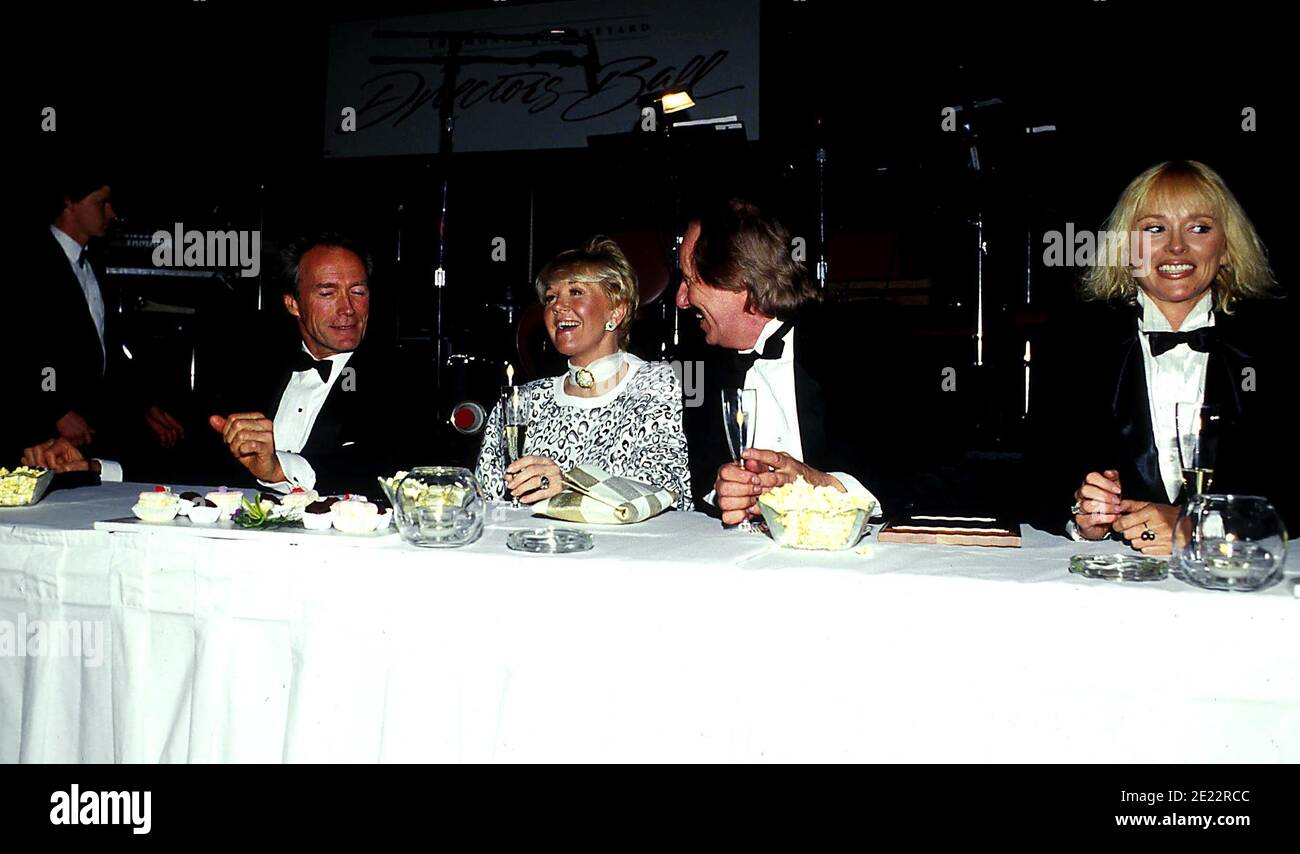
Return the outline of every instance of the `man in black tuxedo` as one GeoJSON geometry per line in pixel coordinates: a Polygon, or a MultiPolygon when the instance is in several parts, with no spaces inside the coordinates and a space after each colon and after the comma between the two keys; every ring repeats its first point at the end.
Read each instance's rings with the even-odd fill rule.
{"type": "Polygon", "coordinates": [[[884,367],[869,354],[889,352],[885,339],[864,328],[848,328],[820,304],[819,295],[802,264],[792,259],[790,232],[751,203],[734,200],[707,210],[688,225],[680,252],[682,280],[676,296],[677,307],[697,312],[706,342],[716,348],[704,366],[703,399],[700,406],[686,406],[684,414],[697,508],[719,511],[724,524],[735,524],[759,514],[756,497],[764,491],[803,476],[810,484],[848,491],[871,490],[884,506],[900,510],[905,500],[895,462],[904,457],[899,448],[882,447],[890,419],[868,404],[868,371],[884,367]],[[745,452],[745,467],[736,464],[723,431],[720,391],[725,388],[754,388],[757,395],[754,448],[745,452]]]}
{"type": "MultiPolygon", "coordinates": [[[[283,304],[295,322],[296,334],[282,346],[270,347],[233,345],[225,391],[217,399],[218,414],[211,415],[209,466],[185,478],[222,484],[250,480],[269,490],[288,492],[298,487],[325,493],[379,494],[376,477],[410,465],[412,426],[422,423],[415,404],[404,403],[397,388],[400,377],[392,359],[364,342],[370,315],[370,281],[372,266],[368,253],[342,235],[329,233],[293,241],[282,253],[285,270],[283,304]]],[[[62,465],[63,470],[96,469],[94,462],[62,465]]],[[[125,465],[128,478],[133,467],[125,465]]]]}
{"type": "Polygon", "coordinates": [[[376,478],[412,466],[417,426],[427,423],[417,397],[401,394],[402,374],[391,354],[365,340],[370,317],[370,283],[373,267],[369,253],[345,236],[328,233],[294,241],[283,250],[284,283],[283,304],[297,327],[290,346],[271,359],[266,370],[253,372],[261,381],[235,388],[223,396],[221,412],[208,421],[231,457],[262,485],[283,492],[299,487],[326,493],[353,492],[379,496],[376,478]]]}

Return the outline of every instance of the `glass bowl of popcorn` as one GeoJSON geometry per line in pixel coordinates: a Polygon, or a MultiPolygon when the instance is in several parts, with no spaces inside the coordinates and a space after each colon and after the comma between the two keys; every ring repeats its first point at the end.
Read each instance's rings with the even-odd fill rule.
{"type": "Polygon", "coordinates": [[[482,534],[485,518],[486,508],[481,489],[473,473],[464,468],[432,466],[397,472],[392,478],[379,478],[380,484],[393,507],[394,519],[403,539],[416,546],[437,548],[464,546],[477,540],[482,534]]]}
{"type": "Polygon", "coordinates": [[[42,467],[19,466],[11,470],[0,466],[0,507],[8,508],[30,506],[39,502],[51,484],[54,474],[52,470],[42,467]]]}
{"type": "Polygon", "coordinates": [[[759,496],[758,505],[775,542],[784,547],[813,550],[845,550],[853,547],[861,537],[866,523],[878,504],[870,493],[860,494],[843,493],[831,486],[814,487],[799,476],[795,481],[768,491],[759,496]]]}

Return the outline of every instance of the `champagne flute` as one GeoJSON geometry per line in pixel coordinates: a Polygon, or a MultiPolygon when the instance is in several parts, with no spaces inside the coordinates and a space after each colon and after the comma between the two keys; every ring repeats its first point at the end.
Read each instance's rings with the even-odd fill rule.
{"type": "MultiPolygon", "coordinates": [[[[731,453],[737,464],[744,468],[743,451],[753,447],[756,409],[756,389],[723,389],[721,392],[722,414],[726,436],[731,453]]],[[[736,526],[743,531],[751,531],[756,530],[747,518],[736,526]]]]}
{"type": "Polygon", "coordinates": [[[1205,493],[1211,487],[1222,421],[1218,407],[1187,402],[1177,402],[1175,409],[1175,420],[1180,461],[1184,480],[1184,498],[1189,501],[1205,493]]]}
{"type": "MultiPolygon", "coordinates": [[[[501,440],[503,455],[507,460],[503,470],[523,456],[527,429],[531,414],[531,398],[518,386],[507,386],[502,388],[501,401],[501,440]]],[[[512,508],[519,509],[521,505],[518,496],[512,496],[512,508]]]]}

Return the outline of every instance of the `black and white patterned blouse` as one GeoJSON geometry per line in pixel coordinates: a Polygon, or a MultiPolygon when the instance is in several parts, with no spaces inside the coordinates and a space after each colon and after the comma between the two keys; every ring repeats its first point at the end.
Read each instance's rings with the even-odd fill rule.
{"type": "MultiPolygon", "coordinates": [[[[564,392],[565,375],[533,381],[522,386],[522,393],[531,397],[532,416],[525,437],[524,454],[552,458],[564,472],[580,464],[592,464],[610,474],[624,476],[670,490],[678,496],[677,510],[693,510],[686,441],[682,424],[682,396],[679,378],[667,363],[649,363],[631,354],[627,354],[628,372],[622,381],[611,391],[594,398],[577,397],[564,392]]],[[[505,494],[503,474],[505,460],[501,444],[501,405],[499,401],[489,417],[475,473],[487,498],[502,499],[505,494]]]]}

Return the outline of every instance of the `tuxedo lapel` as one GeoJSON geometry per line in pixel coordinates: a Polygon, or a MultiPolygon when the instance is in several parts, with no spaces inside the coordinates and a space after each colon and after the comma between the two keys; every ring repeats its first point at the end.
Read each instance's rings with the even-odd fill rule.
{"type": "Polygon", "coordinates": [[[273,421],[278,413],[278,409],[288,385],[293,375],[292,371],[285,368],[279,374],[269,387],[267,401],[262,410],[267,417],[273,421]]]}
{"type": "Polygon", "coordinates": [[[359,349],[354,353],[333,383],[305,445],[304,451],[335,451],[346,441],[356,441],[358,437],[347,433],[359,422],[358,411],[364,404],[360,389],[369,387],[370,382],[378,382],[381,378],[369,375],[368,361],[359,349]]]}
{"type": "Polygon", "coordinates": [[[345,424],[350,423],[349,413],[352,408],[350,404],[355,394],[342,391],[338,382],[332,388],[313,426],[304,448],[304,453],[309,454],[314,451],[337,449],[344,440],[345,424]]]}
{"type": "Polygon", "coordinates": [[[1259,343],[1243,334],[1235,317],[1216,314],[1217,335],[1211,344],[1207,364],[1204,403],[1217,407],[1221,420],[1215,466],[1215,484],[1236,488],[1234,484],[1254,481],[1256,477],[1252,460],[1259,449],[1248,446],[1259,441],[1251,436],[1247,421],[1245,393],[1241,386],[1247,368],[1257,368],[1257,352],[1252,344],[1259,343]]]}
{"type": "Polygon", "coordinates": [[[722,389],[731,388],[743,388],[747,371],[743,366],[739,358],[739,351],[731,350],[726,350],[718,362],[720,382],[718,386],[719,394],[722,389]]]}
{"type": "Polygon", "coordinates": [[[1233,322],[1219,313],[1216,317],[1216,328],[1219,333],[1211,343],[1207,363],[1204,404],[1218,406],[1226,427],[1236,422],[1242,414],[1243,405],[1238,384],[1243,376],[1243,370],[1251,365],[1251,356],[1232,342],[1233,322]]]}
{"type": "MultiPolygon", "coordinates": [[[[814,467],[826,466],[826,430],[825,391],[808,367],[808,358],[810,354],[809,337],[802,337],[795,343],[794,372],[796,403],[799,432],[805,462],[814,467]]],[[[798,326],[791,336],[797,332],[798,326]]]]}
{"type": "Polygon", "coordinates": [[[712,472],[707,465],[709,489],[713,482],[713,475],[721,464],[733,459],[723,422],[721,394],[724,389],[743,387],[744,375],[739,372],[735,351],[721,351],[715,362],[717,370],[713,372],[706,371],[706,406],[701,408],[704,415],[703,434],[710,456],[718,461],[711,466],[712,472]]]}
{"type": "Polygon", "coordinates": [[[344,439],[345,425],[351,423],[351,414],[354,408],[355,392],[345,391],[341,379],[334,383],[317,417],[305,447],[315,449],[337,449],[344,439]]]}
{"type": "Polygon", "coordinates": [[[1134,326],[1134,332],[1121,346],[1118,380],[1112,402],[1112,412],[1120,432],[1122,443],[1132,461],[1144,488],[1143,495],[1166,496],[1165,489],[1159,467],[1159,458],[1151,422],[1149,394],[1141,345],[1134,326]]]}
{"type": "MultiPolygon", "coordinates": [[[[96,257],[88,260],[99,287],[100,297],[104,307],[104,344],[102,356],[111,359],[113,353],[123,345],[121,317],[118,313],[118,291],[115,284],[111,282],[101,262],[96,257]]],[[[101,360],[101,375],[107,373],[109,366],[106,360],[101,360]]],[[[89,306],[87,302],[87,317],[90,317],[89,306]]],[[[93,317],[90,322],[93,330],[93,317]]]]}
{"type": "MultiPolygon", "coordinates": [[[[98,379],[104,376],[106,368],[104,356],[107,347],[101,349],[98,334],[88,301],[70,261],[59,242],[51,233],[47,232],[46,239],[49,269],[57,270],[58,294],[55,304],[67,305],[71,317],[75,319],[71,337],[77,344],[76,352],[82,353],[78,358],[86,360],[83,365],[93,366],[93,375],[98,379]]],[[[95,267],[96,279],[103,281],[101,270],[95,267]]],[[[108,321],[106,301],[106,333],[108,321]]]]}
{"type": "Polygon", "coordinates": [[[710,348],[704,352],[702,397],[696,406],[684,399],[682,420],[688,443],[688,459],[691,471],[691,481],[697,508],[707,513],[716,511],[713,505],[703,501],[703,497],[712,489],[717,469],[731,458],[722,424],[721,405],[721,389],[739,386],[734,377],[734,352],[717,348],[710,348]]]}

